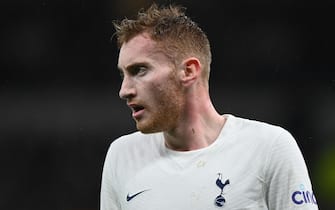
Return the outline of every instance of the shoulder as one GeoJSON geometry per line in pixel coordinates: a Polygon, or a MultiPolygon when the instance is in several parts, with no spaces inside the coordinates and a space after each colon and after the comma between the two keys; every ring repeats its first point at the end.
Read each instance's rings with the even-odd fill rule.
{"type": "Polygon", "coordinates": [[[139,141],[144,140],[150,138],[150,135],[146,135],[141,133],[142,132],[136,131],[138,132],[135,132],[121,136],[114,140],[111,144],[111,146],[120,148],[121,147],[126,147],[130,145],[137,144],[139,141]]]}
{"type": "Polygon", "coordinates": [[[111,143],[109,148],[108,153],[113,153],[113,156],[123,156],[131,154],[133,155],[147,151],[151,149],[157,148],[160,146],[161,142],[160,140],[162,135],[160,133],[144,134],[138,131],[128,134],[124,135],[116,139],[111,143]]]}
{"type": "Polygon", "coordinates": [[[284,162],[288,163],[290,161],[295,162],[297,161],[303,164],[302,154],[298,144],[296,140],[290,132],[286,129],[280,126],[271,124],[265,122],[240,118],[236,118],[237,123],[239,128],[239,132],[238,136],[241,137],[242,136],[243,142],[247,142],[248,148],[257,148],[257,151],[263,151],[263,155],[267,156],[267,161],[272,163],[275,162],[284,162]]]}
{"type": "Polygon", "coordinates": [[[106,155],[105,162],[105,168],[106,173],[110,173],[113,178],[118,182],[122,183],[147,165],[160,156],[161,152],[162,142],[162,133],[145,134],[138,132],[125,135],[118,138],[111,143],[106,155]]]}
{"type": "Polygon", "coordinates": [[[275,139],[279,137],[280,136],[291,136],[291,135],[288,130],[278,125],[273,124],[266,122],[257,120],[238,117],[232,115],[228,115],[228,119],[229,119],[231,125],[230,126],[234,132],[238,133],[242,135],[259,139],[263,139],[268,141],[271,139],[275,139]]]}
{"type": "Polygon", "coordinates": [[[288,130],[280,126],[269,123],[262,121],[254,120],[232,116],[229,116],[227,123],[228,125],[228,132],[233,139],[232,143],[237,147],[238,146],[251,152],[254,152],[262,154],[262,156],[269,156],[276,151],[282,152],[282,154],[287,153],[287,151],[293,150],[295,151],[299,150],[296,140],[288,130]]]}
{"type": "Polygon", "coordinates": [[[162,137],[162,133],[158,132],[159,133],[153,133],[145,134],[139,131],[137,131],[135,132],[121,136],[113,141],[112,144],[117,145],[123,146],[127,146],[136,144],[140,143],[142,144],[146,144],[162,137]]]}

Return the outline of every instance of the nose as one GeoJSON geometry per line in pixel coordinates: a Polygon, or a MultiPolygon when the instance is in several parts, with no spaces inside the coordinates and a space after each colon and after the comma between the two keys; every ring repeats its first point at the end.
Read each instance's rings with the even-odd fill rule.
{"type": "Polygon", "coordinates": [[[122,81],[121,87],[119,93],[119,97],[122,99],[128,99],[134,97],[136,94],[136,92],[133,81],[129,78],[125,76],[122,81]]]}

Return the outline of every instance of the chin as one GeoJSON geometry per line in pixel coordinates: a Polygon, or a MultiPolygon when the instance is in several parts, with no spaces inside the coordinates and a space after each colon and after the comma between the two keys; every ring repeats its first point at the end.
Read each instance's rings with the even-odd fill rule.
{"type": "Polygon", "coordinates": [[[150,123],[149,125],[147,124],[137,122],[137,130],[145,134],[154,133],[161,132],[162,130],[157,128],[157,126],[152,126],[154,125],[150,123]]]}
{"type": "Polygon", "coordinates": [[[149,128],[147,128],[137,127],[138,131],[140,131],[142,133],[147,134],[160,132],[160,130],[149,128]]]}
{"type": "Polygon", "coordinates": [[[141,133],[146,134],[157,133],[158,131],[144,130],[139,130],[141,133]]]}

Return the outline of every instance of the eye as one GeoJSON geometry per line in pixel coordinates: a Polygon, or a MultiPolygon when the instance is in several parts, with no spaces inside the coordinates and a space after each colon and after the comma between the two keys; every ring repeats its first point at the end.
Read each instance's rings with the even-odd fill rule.
{"type": "Polygon", "coordinates": [[[130,73],[134,76],[136,75],[143,76],[147,71],[147,67],[145,66],[134,66],[134,67],[130,69],[130,73]]]}

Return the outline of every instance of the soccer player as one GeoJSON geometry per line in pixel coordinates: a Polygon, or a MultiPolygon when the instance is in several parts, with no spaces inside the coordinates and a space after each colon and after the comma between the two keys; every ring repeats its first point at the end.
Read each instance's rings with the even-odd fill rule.
{"type": "Polygon", "coordinates": [[[219,114],[214,107],[209,96],[209,81],[211,58],[210,44],[206,35],[200,27],[186,15],[183,7],[177,5],[161,6],[153,4],[146,10],[141,10],[136,19],[125,19],[114,23],[119,50],[118,67],[122,77],[122,84],[119,94],[132,111],[132,117],[136,122],[137,132],[125,135],[113,141],[107,153],[102,174],[101,193],[101,210],[197,210],[242,209],[265,210],[318,209],[305,161],[295,140],[288,131],[280,127],[263,122],[245,119],[231,114],[219,114]]]}

